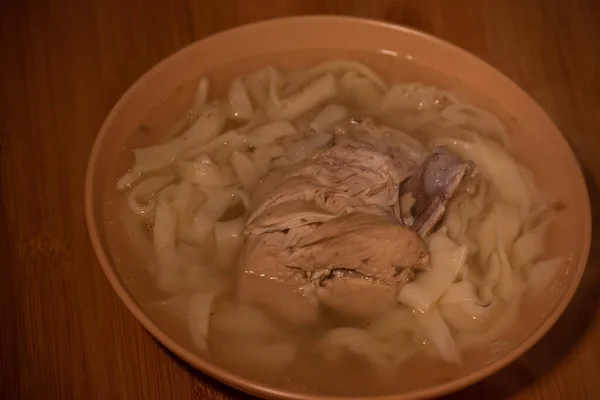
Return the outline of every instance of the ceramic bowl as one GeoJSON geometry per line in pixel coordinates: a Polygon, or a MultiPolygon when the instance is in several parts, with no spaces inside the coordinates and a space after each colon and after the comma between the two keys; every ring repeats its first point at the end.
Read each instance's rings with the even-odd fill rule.
{"type": "Polygon", "coordinates": [[[230,370],[194,348],[182,323],[174,321],[152,302],[157,290],[140,265],[141,259],[129,237],[121,232],[119,217],[109,207],[119,196],[115,189],[115,179],[126,168],[117,161],[128,139],[156,104],[183,83],[192,81],[205,74],[213,74],[217,81],[226,79],[226,75],[271,63],[281,66],[310,65],[318,60],[349,56],[365,61],[389,79],[415,79],[458,91],[477,105],[483,106],[500,116],[509,128],[511,150],[516,158],[533,172],[535,179],[546,193],[562,201],[565,207],[551,229],[548,240],[550,255],[562,255],[567,260],[545,294],[522,304],[517,323],[502,339],[509,344],[502,352],[485,349],[467,360],[464,366],[451,370],[429,371],[424,379],[416,372],[410,379],[415,381],[411,387],[379,398],[402,400],[434,397],[458,390],[492,374],[520,356],[537,342],[557,320],[572,298],[581,279],[588,256],[591,233],[590,205],[583,176],[571,149],[548,115],[518,86],[485,62],[457,47],[434,37],[408,28],[376,21],[342,17],[313,16],[266,21],[240,27],[205,38],[177,52],[151,69],[128,90],[113,108],[101,128],[91,153],[86,178],[85,201],[86,216],[92,244],[108,280],[125,305],[153,336],[176,355],[202,372],[243,391],[266,398],[311,399],[324,397],[258,381],[230,370]]]}

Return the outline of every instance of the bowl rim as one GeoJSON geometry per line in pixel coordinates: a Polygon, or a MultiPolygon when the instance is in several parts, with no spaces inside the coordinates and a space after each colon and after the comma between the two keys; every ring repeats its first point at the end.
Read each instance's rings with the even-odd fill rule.
{"type": "Polygon", "coordinates": [[[175,355],[202,373],[207,375],[232,387],[250,394],[275,398],[305,400],[309,399],[338,400],[342,398],[337,396],[320,396],[272,388],[267,385],[240,376],[224,368],[220,367],[189,351],[172,339],[150,319],[128,291],[118,275],[102,245],[97,222],[95,218],[94,179],[96,175],[99,154],[113,120],[117,117],[123,105],[143,84],[175,58],[189,52],[201,42],[207,42],[227,36],[235,36],[258,27],[325,21],[351,24],[368,25],[389,30],[391,34],[401,34],[415,36],[445,47],[461,57],[470,59],[496,73],[517,91],[528,98],[541,112],[559,133],[555,139],[562,143],[573,163],[578,166],[578,177],[583,186],[585,203],[584,234],[583,252],[580,263],[576,267],[572,280],[553,309],[532,334],[508,353],[494,362],[478,370],[444,383],[399,394],[361,397],[362,399],[393,400],[415,400],[429,398],[455,392],[482,380],[501,370],[521,356],[535,345],[551,328],[563,314],[579,286],[588,261],[591,243],[591,208],[588,190],[581,167],[569,143],[545,110],[518,85],[503,73],[479,57],[456,45],[433,35],[413,28],[390,22],[369,18],[346,16],[321,15],[317,14],[268,19],[241,25],[225,30],[217,32],[195,41],[172,53],[150,68],[132,84],[113,106],[104,121],[95,140],[89,156],[85,178],[84,200],[87,228],[91,243],[104,274],[115,292],[127,308],[149,333],[175,355]]]}

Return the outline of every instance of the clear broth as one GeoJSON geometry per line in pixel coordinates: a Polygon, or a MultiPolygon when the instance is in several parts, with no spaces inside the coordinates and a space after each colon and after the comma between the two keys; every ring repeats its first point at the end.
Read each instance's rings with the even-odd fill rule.
{"type": "MultiPolygon", "coordinates": [[[[147,270],[130,267],[145,265],[152,261],[152,248],[148,232],[126,206],[126,195],[109,188],[104,210],[106,234],[116,267],[128,289],[135,299],[145,299],[139,304],[170,336],[188,337],[188,341],[181,344],[215,364],[266,386],[294,392],[338,396],[371,396],[401,393],[445,383],[475,371],[501,357],[514,348],[522,339],[513,340],[511,332],[482,348],[463,352],[463,365],[459,367],[447,364],[438,358],[431,358],[422,352],[402,364],[390,375],[380,373],[361,360],[349,358],[345,363],[328,364],[309,351],[304,351],[286,371],[270,371],[250,367],[239,361],[217,342],[210,343],[211,352],[204,354],[194,348],[187,332],[187,323],[170,307],[164,307],[165,295],[156,290],[148,292],[152,278],[147,270]],[[122,240],[123,232],[127,232],[127,240],[122,240]]],[[[518,160],[535,172],[535,166],[528,165],[524,149],[518,145],[519,121],[508,115],[492,100],[477,92],[476,88],[465,87],[465,83],[444,75],[442,66],[436,70],[425,68],[414,61],[381,53],[348,53],[315,51],[276,54],[249,59],[235,64],[225,66],[209,75],[211,82],[210,98],[223,98],[229,81],[235,76],[269,65],[283,69],[313,66],[320,61],[343,57],[364,62],[389,82],[404,81],[419,81],[446,89],[457,89],[465,100],[492,111],[508,126],[512,149],[518,160]]],[[[130,149],[164,141],[164,133],[185,114],[192,99],[195,80],[183,84],[157,104],[140,123],[138,131],[128,136],[115,165],[115,180],[134,162],[130,149]]],[[[535,309],[540,318],[517,322],[527,324],[526,331],[531,332],[543,321],[544,312],[552,309],[561,292],[561,285],[557,284],[547,290],[553,301],[546,299],[543,303],[525,298],[522,306],[535,309]]],[[[311,336],[318,332],[307,332],[300,333],[299,339],[309,343],[311,336]]],[[[543,188],[545,182],[537,182],[543,188]]]]}

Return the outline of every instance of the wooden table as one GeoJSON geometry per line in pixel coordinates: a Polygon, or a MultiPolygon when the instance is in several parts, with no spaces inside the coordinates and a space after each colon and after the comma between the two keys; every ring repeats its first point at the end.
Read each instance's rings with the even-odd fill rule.
{"type": "MultiPolygon", "coordinates": [[[[149,67],[186,44],[235,25],[278,16],[323,13],[372,17],[414,26],[455,43],[482,57],[520,84],[551,115],[572,144],[586,172],[597,226],[600,208],[600,46],[600,1],[596,0],[286,0],[174,0],[168,1],[136,0],[4,0],[0,5],[0,254],[2,258],[0,277],[0,399],[222,399],[246,397],[193,371],[156,343],[120,302],[102,274],[88,240],[83,213],[83,181],[88,154],[101,123],[121,94],[149,67]]],[[[478,399],[485,395],[493,399],[600,399],[600,289],[600,273],[600,239],[595,235],[588,271],[574,302],[553,330],[521,360],[489,379],[449,398],[456,399],[478,399]]]]}

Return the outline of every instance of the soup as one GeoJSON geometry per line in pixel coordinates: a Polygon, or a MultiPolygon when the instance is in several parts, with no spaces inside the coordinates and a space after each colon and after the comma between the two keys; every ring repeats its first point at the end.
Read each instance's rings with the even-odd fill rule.
{"type": "Polygon", "coordinates": [[[124,195],[114,202],[147,257],[147,267],[162,297],[160,305],[184,324],[195,347],[228,368],[272,385],[295,390],[341,395],[381,394],[416,388],[425,381],[414,372],[436,366],[439,383],[460,372],[469,354],[490,346],[510,328],[517,318],[524,292],[541,293],[562,264],[561,258],[545,258],[545,234],[561,204],[550,202],[538,189],[530,172],[511,157],[505,126],[498,117],[463,100],[459,94],[417,81],[384,79],[374,68],[353,59],[337,59],[298,69],[261,65],[241,71],[232,70],[226,79],[199,78],[166,98],[142,124],[125,151],[117,186],[124,195]]]}

